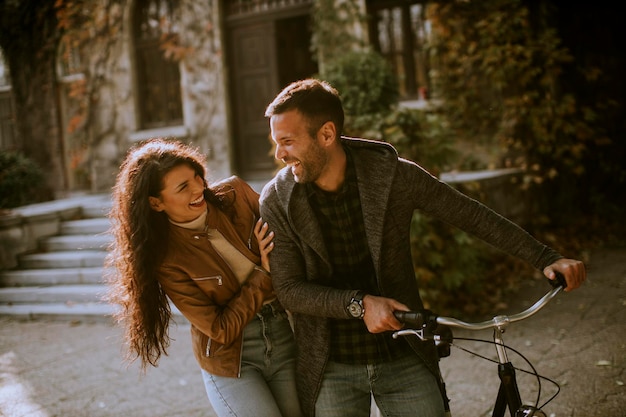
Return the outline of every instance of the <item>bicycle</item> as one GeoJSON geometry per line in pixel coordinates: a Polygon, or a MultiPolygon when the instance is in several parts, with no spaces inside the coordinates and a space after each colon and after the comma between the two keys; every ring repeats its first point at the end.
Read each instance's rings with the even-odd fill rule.
{"type": "MultiPolygon", "coordinates": [[[[495,344],[500,384],[493,410],[492,417],[504,417],[507,407],[511,417],[547,417],[541,409],[558,395],[560,387],[557,382],[538,374],[533,365],[518,351],[504,344],[503,333],[509,324],[528,318],[535,314],[554,298],[566,285],[563,275],[557,274],[557,279],[549,281],[552,288],[532,306],[519,313],[511,315],[498,315],[487,321],[471,323],[466,322],[450,317],[438,316],[429,310],[415,311],[394,311],[396,317],[399,321],[417,328],[399,330],[393,333],[394,339],[401,336],[414,335],[424,341],[429,340],[434,340],[440,357],[450,356],[450,346],[458,347],[452,341],[457,340],[469,340],[495,344]],[[520,393],[515,370],[533,375],[537,378],[538,386],[538,393],[534,405],[523,404],[520,393]],[[493,342],[485,340],[469,338],[454,338],[451,328],[457,328],[471,330],[482,330],[493,328],[493,342]],[[556,386],[557,390],[555,394],[539,407],[542,379],[550,382],[556,386]],[[523,358],[530,367],[533,372],[514,367],[507,354],[507,350],[511,350],[523,358]]],[[[497,362],[461,347],[459,348],[471,354],[474,354],[484,359],[497,362]]]]}

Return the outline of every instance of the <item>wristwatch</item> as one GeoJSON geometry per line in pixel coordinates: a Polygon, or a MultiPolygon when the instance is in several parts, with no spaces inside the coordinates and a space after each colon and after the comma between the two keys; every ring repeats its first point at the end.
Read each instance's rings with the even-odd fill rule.
{"type": "Polygon", "coordinates": [[[353,317],[361,320],[364,316],[365,310],[363,303],[363,298],[365,294],[361,291],[358,291],[351,299],[349,304],[347,306],[348,313],[353,317]]]}

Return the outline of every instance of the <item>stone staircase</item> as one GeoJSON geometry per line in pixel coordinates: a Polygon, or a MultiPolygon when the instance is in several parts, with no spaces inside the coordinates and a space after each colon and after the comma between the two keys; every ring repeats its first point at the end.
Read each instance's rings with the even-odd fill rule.
{"type": "Polygon", "coordinates": [[[17,267],[0,272],[0,316],[8,316],[21,319],[40,319],[82,321],[110,321],[114,307],[102,301],[106,288],[103,282],[104,261],[111,238],[107,231],[109,227],[109,220],[105,217],[110,205],[108,198],[97,200],[87,200],[81,205],[78,218],[60,221],[57,234],[39,238],[36,251],[18,256],[17,267]]]}

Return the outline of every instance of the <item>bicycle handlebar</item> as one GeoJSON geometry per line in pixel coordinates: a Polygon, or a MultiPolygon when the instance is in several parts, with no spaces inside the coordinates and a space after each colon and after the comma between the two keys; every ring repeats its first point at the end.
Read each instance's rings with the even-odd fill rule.
{"type": "MultiPolygon", "coordinates": [[[[490,320],[481,322],[471,323],[466,322],[450,317],[437,316],[428,310],[418,311],[394,311],[394,314],[398,320],[409,325],[421,328],[425,327],[429,324],[434,323],[446,326],[471,330],[481,330],[491,328],[503,329],[507,324],[526,319],[535,314],[542,308],[563,289],[567,286],[564,277],[558,273],[555,280],[548,280],[553,288],[533,305],[527,309],[519,313],[510,316],[504,315],[495,316],[490,320]]],[[[398,336],[411,333],[414,331],[409,329],[396,332],[398,336]]]]}

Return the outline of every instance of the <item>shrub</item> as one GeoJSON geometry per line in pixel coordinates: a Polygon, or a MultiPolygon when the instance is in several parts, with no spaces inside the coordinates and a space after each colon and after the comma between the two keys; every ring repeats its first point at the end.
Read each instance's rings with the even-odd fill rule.
{"type": "Polygon", "coordinates": [[[346,115],[360,115],[384,113],[389,112],[391,108],[397,104],[398,98],[398,92],[397,83],[387,61],[379,54],[371,50],[359,51],[348,52],[327,65],[321,77],[327,81],[339,91],[346,115]]]}
{"type": "Polygon", "coordinates": [[[502,164],[525,168],[526,179],[520,185],[533,190],[538,222],[536,226],[568,224],[577,216],[607,209],[605,184],[609,182],[616,188],[626,182],[621,165],[611,163],[624,154],[610,152],[619,141],[607,135],[607,123],[603,116],[612,106],[609,96],[585,101],[582,92],[596,89],[597,81],[603,78],[600,68],[592,69],[592,61],[575,63],[570,50],[564,46],[554,21],[554,10],[545,2],[532,3],[519,0],[495,0],[486,2],[438,2],[429,9],[433,35],[430,47],[439,62],[432,81],[450,121],[451,129],[462,134],[469,143],[489,142],[494,146],[504,146],[508,151],[502,164]],[[579,72],[587,77],[579,83],[568,84],[568,79],[579,72]],[[596,195],[601,197],[601,203],[596,205],[596,195]],[[594,180],[604,187],[594,186],[594,180]],[[603,177],[609,180],[597,181],[603,177]]]}
{"type": "Polygon", "coordinates": [[[12,208],[23,205],[34,203],[39,201],[39,190],[41,189],[43,181],[43,174],[40,168],[30,159],[18,152],[10,151],[0,152],[0,208],[12,208]]]}

